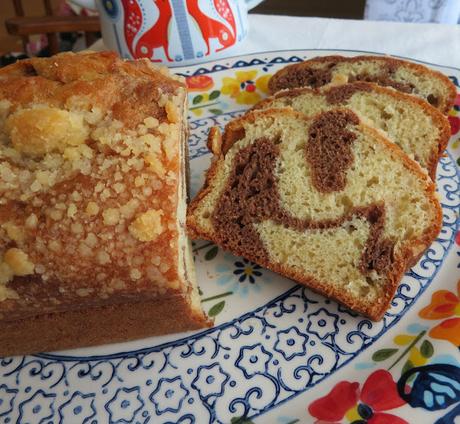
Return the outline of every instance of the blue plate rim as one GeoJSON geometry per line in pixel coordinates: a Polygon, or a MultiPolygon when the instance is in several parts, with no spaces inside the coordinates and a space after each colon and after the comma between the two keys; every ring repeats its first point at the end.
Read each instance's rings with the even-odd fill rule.
{"type": "Polygon", "coordinates": [[[306,48],[304,49],[290,49],[268,50],[231,56],[224,58],[209,60],[197,64],[185,66],[179,66],[169,69],[174,73],[180,73],[179,70],[184,70],[197,67],[211,63],[229,60],[235,60],[239,58],[242,59],[251,56],[259,56],[265,54],[279,53],[302,52],[314,51],[319,52],[338,52],[363,53],[382,56],[386,56],[398,58],[417,63],[449,69],[460,72],[460,67],[456,67],[448,65],[442,65],[437,63],[414,59],[406,56],[389,54],[375,51],[352,49],[331,49],[306,48]]]}

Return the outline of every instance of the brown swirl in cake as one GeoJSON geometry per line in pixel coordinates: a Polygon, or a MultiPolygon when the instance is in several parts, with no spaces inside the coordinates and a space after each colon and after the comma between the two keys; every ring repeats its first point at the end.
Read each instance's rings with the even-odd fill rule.
{"type": "Polygon", "coordinates": [[[342,110],[340,111],[329,111],[322,114],[319,118],[315,119],[310,127],[308,136],[309,140],[305,147],[306,155],[306,159],[311,169],[312,175],[312,184],[320,192],[327,193],[344,190],[346,183],[346,172],[348,168],[353,162],[352,145],[357,136],[347,128],[350,125],[357,125],[359,121],[356,115],[351,112],[342,110]]]}
{"type": "MultiPolygon", "coordinates": [[[[361,217],[369,222],[370,232],[361,256],[359,269],[365,276],[374,270],[383,274],[392,264],[394,244],[391,240],[383,238],[383,232],[385,220],[385,208],[383,203],[353,208],[344,215],[336,219],[314,220],[295,218],[281,205],[275,172],[276,163],[279,155],[278,140],[270,140],[266,138],[259,138],[250,145],[238,151],[234,159],[232,170],[212,216],[212,220],[217,243],[238,254],[246,254],[257,262],[269,263],[269,256],[253,224],[269,220],[297,231],[320,229],[339,228],[354,217],[361,217]]],[[[347,130],[343,127],[343,134],[337,136],[348,138],[347,130]]],[[[313,157],[314,150],[309,160],[313,161],[319,157],[313,157]]],[[[341,167],[339,161],[331,161],[341,167]]]]}
{"type": "Polygon", "coordinates": [[[335,86],[330,87],[324,92],[326,99],[327,103],[334,105],[338,105],[346,103],[356,92],[371,92],[372,90],[370,86],[365,83],[357,82],[353,84],[346,84],[335,86]]]}
{"type": "Polygon", "coordinates": [[[291,70],[291,71],[279,76],[278,80],[271,79],[269,82],[269,87],[271,92],[275,92],[282,89],[294,88],[308,86],[308,87],[317,88],[330,83],[332,79],[332,68],[336,65],[333,62],[326,67],[318,68],[296,68],[291,70]]]}

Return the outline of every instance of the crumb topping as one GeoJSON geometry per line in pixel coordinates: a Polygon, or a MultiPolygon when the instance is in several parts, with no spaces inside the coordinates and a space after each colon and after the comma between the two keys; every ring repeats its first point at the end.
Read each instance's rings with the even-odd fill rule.
{"type": "Polygon", "coordinates": [[[3,258],[3,262],[11,269],[12,275],[23,276],[32,274],[34,271],[34,264],[30,261],[28,256],[25,252],[20,249],[16,248],[9,248],[4,254],[3,258]]]}
{"type": "Polygon", "coordinates": [[[178,201],[180,139],[182,135],[181,117],[185,96],[185,88],[181,82],[169,77],[165,70],[159,71],[147,62],[123,62],[111,53],[61,54],[52,59],[34,59],[23,61],[0,70],[0,259],[0,301],[11,299],[11,310],[28,305],[41,306],[39,284],[56,288],[55,304],[71,303],[77,297],[107,299],[114,292],[148,290],[152,295],[164,293],[170,281],[177,287],[177,223],[176,212],[178,201]],[[26,72],[26,66],[34,68],[34,73],[26,72]],[[18,278],[33,274],[33,278],[18,278]]]}
{"type": "Polygon", "coordinates": [[[163,210],[150,210],[143,213],[136,217],[134,221],[129,225],[129,230],[132,235],[138,240],[143,241],[152,241],[156,239],[163,232],[164,228],[162,224],[162,220],[163,210]]]}
{"type": "MultiPolygon", "coordinates": [[[[84,144],[89,134],[89,129],[81,114],[52,107],[40,106],[35,107],[20,109],[8,116],[5,122],[5,128],[6,136],[10,139],[12,147],[19,153],[27,157],[39,158],[48,153],[57,152],[62,153],[71,146],[77,146],[84,144]]],[[[46,184],[47,177],[46,175],[42,178],[46,184]]]]}

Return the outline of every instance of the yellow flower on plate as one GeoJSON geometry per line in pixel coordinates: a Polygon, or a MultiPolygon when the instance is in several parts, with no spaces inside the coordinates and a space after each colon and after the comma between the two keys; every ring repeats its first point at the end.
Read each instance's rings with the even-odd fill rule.
{"type": "Polygon", "coordinates": [[[235,78],[228,77],[224,77],[222,81],[223,85],[221,90],[222,94],[228,95],[233,98],[239,104],[247,104],[251,105],[256,103],[262,99],[260,92],[265,94],[268,93],[268,80],[270,79],[270,75],[266,75],[256,78],[258,72],[256,69],[251,71],[235,71],[235,78]]]}
{"type": "Polygon", "coordinates": [[[203,110],[202,108],[198,108],[190,111],[195,115],[195,116],[200,117],[203,115],[203,110]]]}
{"type": "Polygon", "coordinates": [[[416,337],[416,336],[405,334],[401,334],[394,337],[394,341],[397,345],[402,346],[407,345],[413,341],[416,337]]]}
{"type": "Polygon", "coordinates": [[[425,365],[428,359],[422,355],[419,349],[415,347],[413,347],[410,351],[409,360],[412,364],[412,365],[416,367],[420,366],[425,365]]]}
{"type": "Polygon", "coordinates": [[[271,75],[265,75],[261,77],[259,77],[256,81],[256,87],[261,91],[266,94],[269,94],[268,83],[271,77],[271,75]]]}
{"type": "Polygon", "coordinates": [[[358,411],[358,406],[357,404],[351,408],[346,412],[345,416],[349,422],[358,422],[363,419],[362,418],[358,411]]]}

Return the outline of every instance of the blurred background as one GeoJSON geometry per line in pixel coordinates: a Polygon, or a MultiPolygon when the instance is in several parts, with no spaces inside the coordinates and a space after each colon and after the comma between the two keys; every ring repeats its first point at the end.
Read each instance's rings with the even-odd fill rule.
{"type": "MultiPolygon", "coordinates": [[[[251,13],[305,16],[327,17],[353,19],[362,19],[364,15],[365,0],[265,0],[264,2],[252,10],[251,13]]],[[[0,18],[3,23],[9,18],[16,16],[15,5],[21,7],[26,17],[44,17],[50,10],[54,15],[66,13],[69,13],[68,6],[64,5],[62,0],[0,0],[0,18]]],[[[2,55],[8,52],[19,52],[23,50],[23,45],[21,37],[8,34],[5,25],[0,25],[0,52],[2,55]]],[[[75,13],[79,13],[78,8],[74,7],[71,10],[75,13]]]]}
{"type": "Polygon", "coordinates": [[[265,0],[264,2],[252,10],[251,13],[270,14],[298,16],[325,17],[334,18],[357,19],[362,19],[364,14],[365,0],[277,0],[265,0]]]}
{"type": "MultiPolygon", "coordinates": [[[[1,66],[21,54],[34,55],[47,55],[67,50],[80,50],[91,44],[100,36],[98,19],[92,11],[79,8],[71,3],[71,0],[0,0],[0,16],[3,23],[0,27],[0,46],[1,66]],[[13,52],[14,56],[7,56],[13,52]]],[[[266,0],[250,12],[252,13],[349,19],[363,19],[412,22],[438,22],[456,24],[460,16],[460,0],[266,0]]]]}

